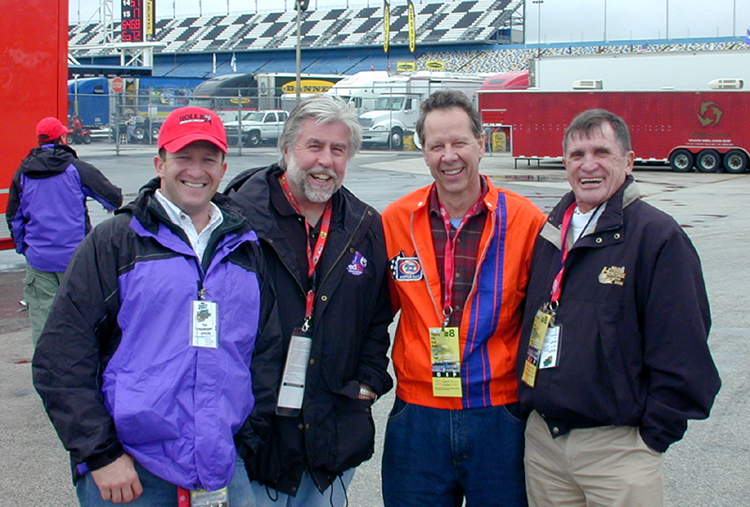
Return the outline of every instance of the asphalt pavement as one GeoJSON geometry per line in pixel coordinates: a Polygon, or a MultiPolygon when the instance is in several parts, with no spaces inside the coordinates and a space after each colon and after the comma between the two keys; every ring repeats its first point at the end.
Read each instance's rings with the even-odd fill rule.
{"type": "MultiPolygon", "coordinates": [[[[734,507],[750,504],[750,428],[742,422],[750,419],[750,375],[747,367],[750,357],[750,315],[744,308],[750,283],[750,272],[744,261],[750,250],[750,231],[747,224],[750,174],[675,174],[662,167],[638,167],[635,173],[645,200],[675,217],[689,234],[701,257],[713,315],[710,346],[724,382],[709,420],[691,422],[685,438],[667,450],[665,464],[666,505],[674,507],[734,507]]],[[[77,506],[66,454],[55,433],[32,386],[30,362],[33,353],[27,314],[18,303],[22,298],[23,257],[11,251],[0,251],[0,457],[0,506],[77,506]]],[[[363,151],[350,164],[345,186],[381,211],[389,202],[414,189],[430,183],[431,177],[419,153],[363,151]]],[[[517,170],[508,154],[490,154],[482,162],[480,170],[493,178],[494,183],[528,197],[547,212],[568,189],[562,166],[556,163],[520,163],[517,170]]],[[[139,187],[155,174],[153,167],[154,146],[123,147],[117,156],[110,144],[75,146],[82,158],[98,167],[125,192],[127,202],[135,196],[139,187]]],[[[373,410],[377,428],[376,455],[359,468],[348,493],[350,507],[382,507],[380,491],[380,459],[384,429],[393,400],[392,392],[375,403],[373,410]]],[[[243,148],[241,155],[235,148],[229,154],[226,182],[243,169],[270,164],[277,156],[273,148],[243,148]]],[[[89,203],[93,223],[100,223],[108,216],[98,203],[89,203]]]]}

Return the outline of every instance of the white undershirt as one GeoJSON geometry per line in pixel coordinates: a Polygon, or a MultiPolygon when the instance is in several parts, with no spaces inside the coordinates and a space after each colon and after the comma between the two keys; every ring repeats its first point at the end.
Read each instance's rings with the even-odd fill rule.
{"type": "Polygon", "coordinates": [[[581,213],[576,205],[571,221],[571,232],[574,243],[577,240],[588,232],[594,231],[599,218],[606,207],[606,203],[604,203],[597,208],[593,208],[586,213],[581,213]]]}
{"type": "Polygon", "coordinates": [[[190,216],[164,196],[158,188],[155,193],[156,198],[165,210],[170,220],[184,231],[192,247],[200,259],[202,259],[212,233],[223,221],[223,215],[220,210],[213,202],[209,202],[209,222],[200,233],[198,233],[190,216]]]}

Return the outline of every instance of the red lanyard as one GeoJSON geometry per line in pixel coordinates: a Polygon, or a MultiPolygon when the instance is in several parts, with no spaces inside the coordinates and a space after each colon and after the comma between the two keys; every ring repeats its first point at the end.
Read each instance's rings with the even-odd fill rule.
{"type": "MultiPolygon", "coordinates": [[[[561,294],[562,284],[565,268],[565,263],[569,252],[568,245],[568,232],[574,211],[577,205],[574,201],[567,209],[564,214],[561,229],[561,269],[555,277],[553,281],[550,302],[558,304],[561,294]]],[[[583,234],[597,214],[602,205],[600,204],[593,212],[582,232],[583,234]]]]}
{"type": "Polygon", "coordinates": [[[561,244],[561,268],[553,281],[550,301],[553,303],[558,303],[560,298],[563,278],[565,269],[565,262],[569,252],[567,239],[569,226],[576,206],[574,201],[565,212],[562,223],[561,232],[562,243],[561,244]]]}
{"type": "Polygon", "coordinates": [[[452,312],[452,303],[455,272],[455,253],[456,243],[460,232],[471,217],[477,214],[479,208],[482,204],[482,197],[480,196],[476,203],[468,210],[461,220],[452,239],[450,235],[451,225],[450,215],[445,208],[442,203],[439,203],[441,217],[443,220],[446,232],[446,239],[444,255],[444,312],[445,320],[444,325],[447,325],[450,316],[452,312]]]}
{"type": "MultiPolygon", "coordinates": [[[[305,219],[306,237],[306,249],[308,265],[308,277],[312,279],[315,273],[315,270],[324,250],[330,228],[332,216],[332,201],[329,200],[323,213],[320,231],[314,248],[311,247],[309,239],[311,226],[305,219]]],[[[303,215],[284,175],[279,176],[279,181],[286,196],[293,208],[298,214],[303,215]]],[[[305,325],[303,331],[305,326],[309,327],[309,321],[312,316],[315,297],[315,284],[313,283],[306,296],[305,325]]]]}

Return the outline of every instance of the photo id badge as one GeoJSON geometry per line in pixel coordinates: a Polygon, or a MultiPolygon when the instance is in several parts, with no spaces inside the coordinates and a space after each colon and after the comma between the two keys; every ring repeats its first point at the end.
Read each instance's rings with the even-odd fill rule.
{"type": "Polygon", "coordinates": [[[462,397],[462,388],[459,341],[459,328],[455,327],[429,328],[430,335],[432,370],[433,395],[437,397],[462,397]]]}
{"type": "Polygon", "coordinates": [[[522,374],[521,380],[531,387],[534,387],[541,354],[547,331],[553,319],[554,315],[545,308],[541,308],[535,315],[529,340],[529,344],[522,374]]]}
{"type": "Polygon", "coordinates": [[[277,415],[286,416],[295,416],[299,414],[302,407],[304,395],[307,369],[311,350],[312,340],[309,334],[296,327],[292,333],[281,383],[276,411],[277,415]]]}
{"type": "Polygon", "coordinates": [[[229,507],[229,501],[228,486],[215,491],[197,490],[190,491],[190,507],[229,507]]]}
{"type": "Polygon", "coordinates": [[[539,369],[552,368],[556,367],[558,364],[558,359],[562,330],[560,325],[556,325],[548,328],[547,333],[546,333],[540,359],[539,369]]]}
{"type": "Polygon", "coordinates": [[[202,300],[196,300],[192,302],[191,345],[196,347],[213,348],[218,348],[218,305],[214,302],[202,300]]]}

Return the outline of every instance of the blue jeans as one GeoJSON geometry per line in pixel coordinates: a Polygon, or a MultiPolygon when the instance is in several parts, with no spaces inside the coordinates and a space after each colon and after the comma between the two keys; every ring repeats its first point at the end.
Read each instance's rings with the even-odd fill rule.
{"type": "Polygon", "coordinates": [[[407,403],[397,397],[386,428],[382,470],[383,494],[385,507],[460,507],[465,496],[467,507],[523,507],[527,506],[523,466],[525,421],[520,417],[520,408],[518,402],[504,406],[461,410],[436,409],[407,403]]]}
{"type": "MultiPolygon", "coordinates": [[[[149,472],[135,461],[135,468],[143,489],[142,495],[135,501],[125,504],[117,504],[130,507],[177,507],[177,486],[158,477],[149,472]]],[[[234,475],[229,485],[229,507],[255,507],[254,495],[242,460],[238,456],[234,475]]],[[[81,507],[113,507],[114,503],[102,500],[99,490],[89,472],[79,479],[76,485],[77,493],[81,507]]]]}
{"type": "Polygon", "coordinates": [[[309,473],[304,473],[296,495],[293,497],[263,485],[256,481],[250,482],[255,495],[256,507],[342,507],[348,504],[346,493],[354,475],[355,469],[351,468],[343,473],[341,477],[336,479],[322,494],[316,487],[309,473]]]}

